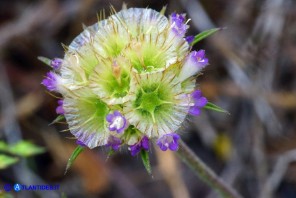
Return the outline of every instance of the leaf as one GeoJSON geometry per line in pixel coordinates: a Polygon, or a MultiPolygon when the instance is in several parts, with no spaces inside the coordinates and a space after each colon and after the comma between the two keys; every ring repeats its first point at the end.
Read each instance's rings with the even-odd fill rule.
{"type": "Polygon", "coordinates": [[[204,108],[207,109],[218,112],[225,113],[229,114],[230,116],[230,113],[222,108],[210,102],[208,102],[204,108]]]}
{"type": "Polygon", "coordinates": [[[10,153],[24,157],[27,157],[42,153],[44,153],[46,150],[42,147],[37,146],[34,144],[30,142],[26,141],[21,141],[13,145],[10,145],[8,150],[10,153]]]}
{"type": "Polygon", "coordinates": [[[49,66],[52,67],[51,64],[51,59],[44,57],[40,56],[36,57],[39,58],[37,59],[49,66]]]}
{"type": "Polygon", "coordinates": [[[4,141],[0,141],[0,150],[3,151],[7,151],[8,150],[8,146],[4,141]]]}
{"type": "Polygon", "coordinates": [[[152,173],[151,166],[149,158],[149,153],[146,151],[142,149],[141,152],[141,156],[143,164],[149,175],[153,174],[152,173]]]}
{"type": "Polygon", "coordinates": [[[58,116],[56,117],[58,118],[54,118],[56,119],[52,121],[49,125],[49,126],[57,123],[64,119],[64,115],[60,115],[58,116]]]}
{"type": "Polygon", "coordinates": [[[18,158],[14,157],[11,157],[6,155],[0,154],[0,169],[4,169],[18,162],[18,158]]]}
{"type": "Polygon", "coordinates": [[[207,30],[200,33],[195,36],[194,40],[191,44],[191,46],[195,45],[195,44],[209,36],[210,36],[218,31],[224,29],[222,28],[212,28],[214,29],[207,30]]]}
{"type": "Polygon", "coordinates": [[[78,145],[73,152],[68,161],[64,175],[66,174],[68,170],[71,166],[80,153],[84,150],[84,147],[83,147],[79,145],[78,145]]]}

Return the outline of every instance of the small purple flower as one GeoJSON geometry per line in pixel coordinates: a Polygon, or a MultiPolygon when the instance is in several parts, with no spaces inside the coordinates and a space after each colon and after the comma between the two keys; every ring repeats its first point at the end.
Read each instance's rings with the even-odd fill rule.
{"type": "Polygon", "coordinates": [[[157,140],[157,144],[160,148],[163,151],[167,151],[165,150],[170,149],[172,151],[176,151],[178,148],[178,141],[180,138],[180,136],[178,134],[174,133],[169,133],[171,134],[166,134],[162,136],[162,137],[157,140]]]}
{"type": "Polygon", "coordinates": [[[59,100],[58,101],[58,105],[56,109],[56,113],[62,115],[65,113],[63,107],[63,100],[61,99],[59,100]]]}
{"type": "Polygon", "coordinates": [[[171,17],[172,31],[178,36],[184,37],[182,36],[184,36],[186,32],[187,26],[185,23],[185,15],[183,14],[179,14],[173,13],[172,15],[171,13],[171,17]]]}
{"type": "Polygon", "coordinates": [[[189,114],[196,116],[200,115],[200,109],[204,107],[207,103],[208,102],[206,98],[202,96],[202,92],[199,90],[194,90],[196,91],[192,92],[191,96],[194,102],[194,106],[192,106],[189,110],[189,114]]]}
{"type": "Polygon", "coordinates": [[[194,51],[190,53],[189,57],[190,61],[191,61],[197,65],[198,67],[203,68],[208,64],[208,60],[205,56],[205,50],[200,50],[198,51],[194,51]]]}
{"type": "Polygon", "coordinates": [[[57,74],[54,74],[56,73],[50,71],[50,73],[49,71],[46,75],[46,78],[43,80],[41,84],[42,84],[50,91],[57,91],[57,74]]]}
{"type": "Polygon", "coordinates": [[[109,123],[109,127],[108,127],[110,131],[116,131],[118,133],[122,133],[127,127],[127,122],[125,117],[118,111],[114,111],[113,114],[108,114],[106,117],[106,119],[109,123]]]}
{"type": "Polygon", "coordinates": [[[185,61],[182,69],[179,75],[180,80],[182,81],[193,75],[197,74],[200,71],[206,66],[208,65],[208,60],[205,56],[205,50],[201,50],[197,51],[194,51],[189,54],[185,61]]]}
{"type": "Polygon", "coordinates": [[[82,147],[86,147],[86,146],[82,141],[78,140],[76,140],[76,144],[82,146],[82,147]]]}
{"type": "Polygon", "coordinates": [[[113,150],[118,150],[120,147],[122,143],[121,139],[118,138],[114,136],[110,135],[108,139],[108,143],[104,146],[111,147],[112,147],[113,150]]]}
{"type": "Polygon", "coordinates": [[[191,44],[194,40],[195,36],[190,35],[192,36],[188,36],[184,39],[189,43],[187,44],[191,44]]]}
{"type": "Polygon", "coordinates": [[[61,68],[62,62],[63,60],[59,58],[55,58],[51,60],[50,65],[55,69],[53,70],[57,70],[61,68]]]}
{"type": "Polygon", "coordinates": [[[139,142],[129,147],[130,152],[131,150],[131,155],[134,156],[138,154],[142,149],[147,150],[145,151],[149,150],[149,140],[147,136],[144,136],[139,142]]]}

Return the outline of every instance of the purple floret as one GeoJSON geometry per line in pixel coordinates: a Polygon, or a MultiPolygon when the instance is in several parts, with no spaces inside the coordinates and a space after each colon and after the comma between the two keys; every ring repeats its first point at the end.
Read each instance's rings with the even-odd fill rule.
{"type": "Polygon", "coordinates": [[[127,127],[127,122],[125,117],[118,111],[114,111],[113,113],[109,114],[106,116],[106,120],[109,122],[109,126],[108,127],[110,131],[116,131],[118,133],[122,133],[127,127]]]}
{"type": "Polygon", "coordinates": [[[189,57],[192,62],[199,67],[204,68],[207,64],[208,66],[208,60],[205,56],[205,50],[201,50],[197,51],[194,51],[190,53],[189,57]]]}
{"type": "Polygon", "coordinates": [[[58,100],[58,105],[56,109],[56,113],[62,115],[66,112],[64,112],[63,104],[63,100],[61,99],[62,100],[58,100]]]}
{"type": "Polygon", "coordinates": [[[53,70],[57,70],[61,68],[62,62],[63,60],[59,58],[55,58],[51,60],[50,65],[55,69],[53,70]]]}
{"type": "Polygon", "coordinates": [[[206,105],[208,101],[207,100],[206,98],[202,96],[202,92],[199,90],[194,90],[196,91],[192,92],[191,96],[194,102],[194,106],[192,106],[189,110],[189,114],[196,116],[200,115],[201,109],[202,108],[206,105]]]}
{"type": "Polygon", "coordinates": [[[184,39],[189,43],[187,44],[191,44],[194,40],[195,37],[191,35],[192,36],[188,36],[184,39]]]}
{"type": "Polygon", "coordinates": [[[174,13],[170,15],[172,16],[171,17],[172,31],[178,36],[179,36],[183,37],[185,34],[187,29],[187,25],[185,23],[185,18],[183,14],[179,14],[174,13]]]}
{"type": "Polygon", "coordinates": [[[43,80],[41,84],[42,84],[50,91],[57,91],[57,74],[54,74],[56,73],[50,71],[50,73],[49,71],[46,75],[46,78],[43,80]]]}
{"type": "Polygon", "coordinates": [[[130,152],[131,150],[131,155],[134,156],[135,156],[143,149],[147,151],[148,149],[149,151],[149,138],[146,136],[144,136],[139,142],[129,147],[130,152]]]}
{"type": "Polygon", "coordinates": [[[116,137],[111,135],[110,137],[109,135],[108,142],[106,145],[108,147],[112,147],[113,150],[118,150],[120,147],[122,143],[121,139],[120,139],[116,137]]]}
{"type": "Polygon", "coordinates": [[[162,137],[157,140],[157,144],[160,148],[162,151],[166,151],[168,149],[172,150],[170,151],[174,151],[178,150],[178,141],[180,138],[180,136],[178,134],[174,133],[169,133],[171,134],[166,134],[162,136],[162,137]]]}

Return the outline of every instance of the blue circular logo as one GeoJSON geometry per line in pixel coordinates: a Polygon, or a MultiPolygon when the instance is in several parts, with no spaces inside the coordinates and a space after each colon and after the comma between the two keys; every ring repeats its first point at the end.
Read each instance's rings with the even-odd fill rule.
{"type": "Polygon", "coordinates": [[[14,190],[17,192],[21,190],[21,185],[19,184],[15,184],[14,186],[14,190]]]}
{"type": "Polygon", "coordinates": [[[10,192],[12,189],[12,185],[10,184],[5,184],[4,186],[4,190],[8,192],[10,192]]]}

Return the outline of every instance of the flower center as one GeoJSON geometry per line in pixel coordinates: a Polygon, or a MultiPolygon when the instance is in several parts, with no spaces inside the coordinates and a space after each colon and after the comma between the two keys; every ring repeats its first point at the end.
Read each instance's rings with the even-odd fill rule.
{"type": "Polygon", "coordinates": [[[170,107],[171,107],[172,101],[171,93],[163,84],[153,83],[152,84],[143,86],[139,89],[136,95],[136,99],[134,105],[138,112],[143,116],[152,118],[153,122],[155,122],[155,118],[156,118],[158,114],[160,114],[168,112],[170,107]]]}

